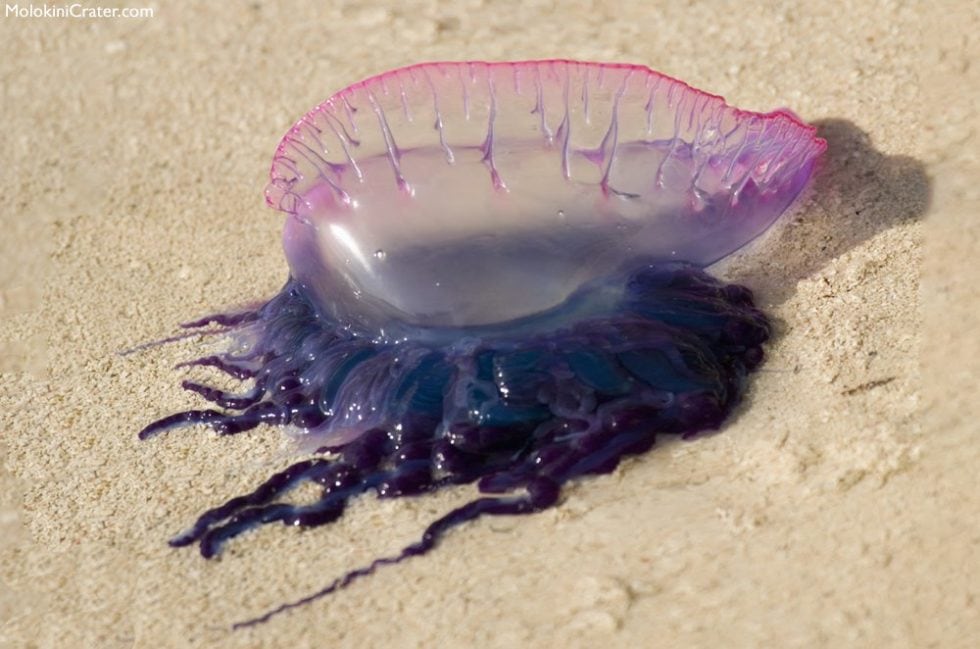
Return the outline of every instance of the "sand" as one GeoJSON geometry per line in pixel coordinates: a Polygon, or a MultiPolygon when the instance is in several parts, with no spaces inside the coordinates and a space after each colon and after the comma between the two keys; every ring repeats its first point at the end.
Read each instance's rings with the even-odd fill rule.
{"type": "Polygon", "coordinates": [[[978,408],[977,185],[978,14],[975,3],[881,2],[858,3],[590,2],[326,3],[319,9],[252,2],[239,5],[156,3],[153,19],[0,18],[0,76],[2,82],[0,414],[3,469],[0,496],[0,643],[12,647],[416,647],[453,646],[708,647],[969,647],[980,637],[980,452],[975,433],[978,408]],[[172,367],[212,344],[198,338],[123,358],[116,351],[172,332],[183,319],[273,295],[287,275],[278,240],[281,218],[263,205],[262,192],[272,151],[285,129],[306,110],[352,80],[420,60],[556,57],[641,62],[755,111],[787,106],[817,125],[831,148],[806,200],[778,229],[714,271],[752,287],[777,324],[765,367],[754,379],[745,405],[720,433],[691,442],[669,441],[604,477],[568,487],[562,506],[534,517],[480,521],[455,531],[432,555],[387,569],[337,595],[250,630],[231,632],[228,624],[318,589],[343,571],[412,541],[426,521],[468,496],[469,490],[391,503],[362,498],[336,526],[305,532],[271,526],[235,541],[213,562],[164,542],[203,509],[244,491],[290,461],[282,437],[269,429],[229,439],[191,428],[140,444],[134,433],[153,418],[195,405],[172,367]]]}

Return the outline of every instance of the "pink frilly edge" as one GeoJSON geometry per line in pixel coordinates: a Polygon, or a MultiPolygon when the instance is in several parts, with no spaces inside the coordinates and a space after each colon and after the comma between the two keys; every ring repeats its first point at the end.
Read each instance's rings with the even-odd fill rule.
{"type": "Polygon", "coordinates": [[[801,134],[808,134],[815,149],[815,157],[819,158],[827,147],[827,141],[816,136],[817,128],[805,122],[789,108],[781,108],[765,113],[746,110],[728,104],[724,97],[698,89],[683,81],[639,64],[584,61],[569,59],[555,58],[518,61],[487,61],[481,60],[459,61],[434,61],[418,63],[389,70],[363,79],[336,92],[303,115],[283,136],[277,146],[270,171],[270,182],[265,191],[266,203],[277,210],[278,200],[273,198],[272,193],[281,193],[282,189],[274,184],[276,163],[283,156],[291,136],[297,136],[304,123],[313,118],[315,114],[327,105],[366,87],[381,83],[402,73],[417,69],[436,68],[443,66],[475,65],[491,68],[512,68],[536,66],[547,64],[566,64],[598,68],[631,70],[681,86],[693,94],[718,100],[739,119],[748,118],[777,121],[782,120],[788,121],[800,130],[801,134]]]}

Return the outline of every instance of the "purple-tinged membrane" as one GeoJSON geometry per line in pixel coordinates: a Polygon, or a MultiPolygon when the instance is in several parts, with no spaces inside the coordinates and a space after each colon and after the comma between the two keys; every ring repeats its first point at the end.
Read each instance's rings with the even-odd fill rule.
{"type": "Polygon", "coordinates": [[[446,486],[476,482],[482,495],[431,523],[418,542],[339,578],[319,592],[244,623],[249,625],[337,590],[380,566],[429,552],[448,529],[484,515],[523,514],[554,506],[569,479],[612,471],[624,456],[649,450],[659,432],[690,436],[720,426],[742,396],[746,375],[761,362],[770,326],[745,287],[724,284],[701,270],[760,235],[789,207],[805,185],[826,143],[788,111],[751,114],[642,66],[552,61],[513,63],[432,63],[395,70],[348,87],[310,112],[287,133],[276,152],[266,200],[287,215],[283,241],[291,274],[281,293],[257,310],[209,317],[191,324],[229,327],[235,351],[190,361],[253,383],[247,391],[232,394],[191,380],[182,384],[218,407],[177,413],[148,425],[141,439],[182,424],[205,424],[221,434],[240,433],[264,423],[287,428],[314,457],[293,465],[248,493],[206,512],[171,544],[198,544],[204,557],[214,556],[223,542],[258,524],[274,522],[310,527],[336,521],[350,500],[368,490],[383,498],[420,494],[446,486]],[[320,485],[321,497],[313,504],[292,504],[283,496],[304,481],[320,485]]]}

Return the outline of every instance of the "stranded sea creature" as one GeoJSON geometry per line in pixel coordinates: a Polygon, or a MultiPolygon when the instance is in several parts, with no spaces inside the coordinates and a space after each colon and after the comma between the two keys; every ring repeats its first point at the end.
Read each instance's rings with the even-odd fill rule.
{"type": "Polygon", "coordinates": [[[253,385],[240,394],[185,380],[183,385],[217,406],[174,414],[146,426],[141,439],[180,425],[203,424],[225,436],[267,424],[288,429],[312,456],[271,477],[253,491],[207,511],[171,545],[197,544],[205,557],[213,557],[223,542],[256,525],[276,522],[312,528],[338,519],[351,499],[365,492],[392,499],[474,481],[481,495],[430,524],[416,543],[338,578],[319,592],[244,623],[249,625],[343,587],[380,566],[429,552],[449,528],[482,516],[524,514],[554,506],[569,479],[612,471],[624,456],[645,452],[661,433],[687,436],[720,426],[743,392],[746,375],[760,363],[770,326],[745,287],[724,284],[701,270],[759,236],[786,210],[803,189],[826,143],[790,112],[749,113],[642,66],[550,60],[513,63],[429,63],[395,70],[347,87],[315,108],[290,129],[276,151],[266,195],[269,205],[285,213],[284,246],[290,273],[282,291],[258,309],[204,318],[185,327],[223,326],[235,343],[229,352],[187,363],[214,368],[253,385]],[[318,485],[321,497],[311,504],[292,504],[282,497],[301,482],[318,485]]]}

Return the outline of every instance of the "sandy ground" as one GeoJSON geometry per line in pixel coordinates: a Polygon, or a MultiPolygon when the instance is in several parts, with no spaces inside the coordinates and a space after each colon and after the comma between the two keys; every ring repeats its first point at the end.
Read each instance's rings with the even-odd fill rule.
{"type": "Polygon", "coordinates": [[[249,646],[968,647],[980,636],[980,454],[975,428],[978,412],[977,177],[978,14],[974,2],[922,3],[881,1],[846,8],[822,2],[450,3],[324,3],[320,10],[255,1],[236,6],[155,3],[156,17],[142,20],[0,19],[2,98],[0,400],[4,469],[0,494],[0,643],[13,647],[249,646]],[[134,433],[151,419],[196,404],[171,367],[208,347],[198,339],[122,358],[116,350],[172,333],[177,321],[274,294],[287,274],[278,241],[281,217],[264,206],[261,195],[272,151],[285,129],[309,108],[352,80],[420,60],[547,58],[552,56],[643,63],[755,110],[789,106],[817,126],[830,147],[809,199],[773,233],[717,270],[751,286],[777,322],[777,333],[744,408],[721,433],[689,443],[667,442],[607,476],[573,485],[559,508],[534,517],[476,522],[453,533],[435,553],[381,572],[335,596],[248,631],[229,632],[228,624],[317,589],[339,574],[413,540],[425,522],[468,495],[469,491],[395,502],[359,501],[336,526],[302,533],[279,526],[231,542],[221,559],[205,563],[193,550],[173,551],[164,542],[204,508],[242,492],[289,462],[281,437],[269,429],[227,440],[193,428],[139,444],[134,433]]]}

